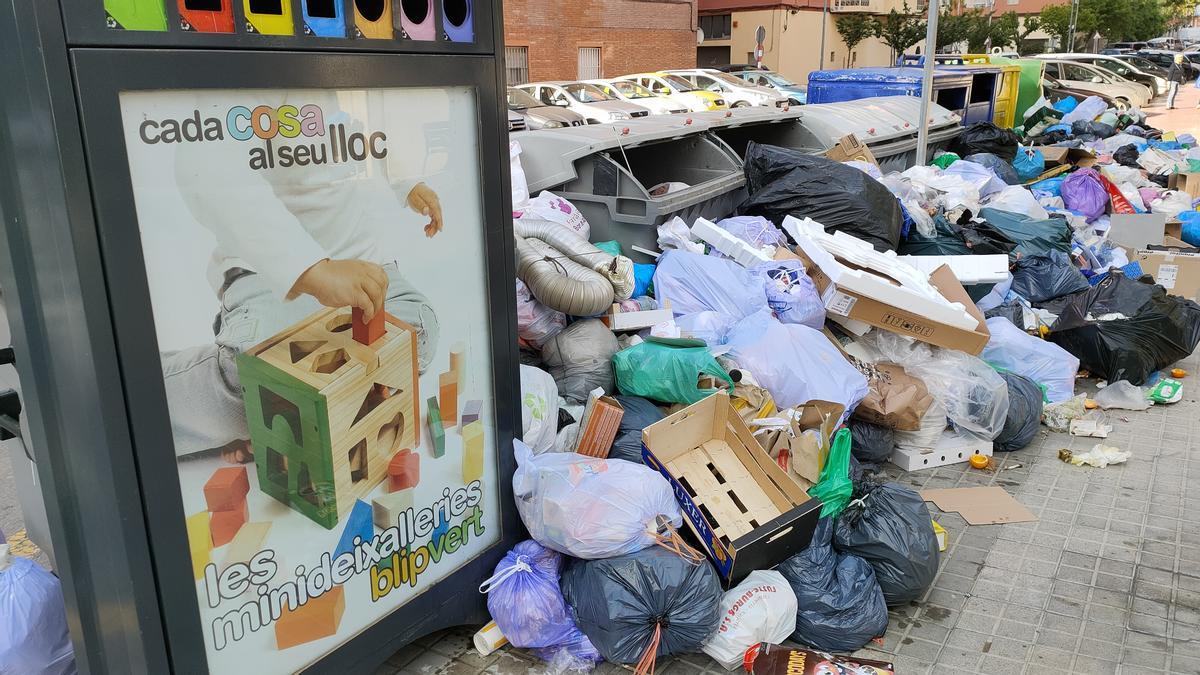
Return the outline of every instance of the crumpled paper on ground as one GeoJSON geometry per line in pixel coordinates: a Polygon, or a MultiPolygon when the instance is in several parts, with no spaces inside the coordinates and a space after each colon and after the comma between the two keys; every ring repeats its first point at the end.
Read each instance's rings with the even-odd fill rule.
{"type": "Polygon", "coordinates": [[[1058,459],[1076,466],[1088,465],[1098,468],[1103,468],[1109,465],[1123,463],[1129,459],[1132,454],[1128,451],[1123,451],[1118,448],[1097,443],[1091,450],[1081,453],[1073,452],[1067,449],[1060,449],[1058,459]]]}

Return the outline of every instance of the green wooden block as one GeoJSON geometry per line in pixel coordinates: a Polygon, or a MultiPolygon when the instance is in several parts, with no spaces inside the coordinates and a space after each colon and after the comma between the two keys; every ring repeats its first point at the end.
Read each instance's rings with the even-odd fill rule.
{"type": "Polygon", "coordinates": [[[260,490],[328,529],[334,528],[338,522],[331,439],[326,401],[318,390],[252,355],[242,353],[236,358],[250,437],[253,444],[260,490]]]}
{"type": "Polygon", "coordinates": [[[445,433],[437,397],[430,397],[428,400],[427,418],[431,440],[433,441],[433,457],[439,458],[445,455],[445,433]]]}
{"type": "Polygon", "coordinates": [[[107,24],[109,28],[144,31],[167,31],[167,15],[163,0],[104,0],[104,5],[107,15],[107,24]]]}

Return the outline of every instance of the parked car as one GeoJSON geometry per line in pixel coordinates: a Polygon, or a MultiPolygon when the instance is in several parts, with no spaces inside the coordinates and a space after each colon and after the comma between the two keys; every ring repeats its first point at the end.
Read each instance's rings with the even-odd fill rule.
{"type": "Polygon", "coordinates": [[[508,130],[510,133],[519,131],[523,131],[527,129],[527,123],[525,117],[510,108],[507,112],[508,114],[508,130]]]}
{"type": "MultiPolygon", "coordinates": [[[[514,113],[523,117],[526,128],[531,129],[555,128],[586,125],[587,121],[582,115],[562,107],[546,105],[528,93],[517,88],[507,87],[507,102],[510,113],[510,120],[514,113]]],[[[510,121],[510,131],[512,126],[510,121]]]]}
{"type": "Polygon", "coordinates": [[[1136,67],[1141,71],[1165,78],[1167,73],[1166,69],[1151,61],[1132,52],[1120,54],[1114,57],[1136,67]]]}
{"type": "Polygon", "coordinates": [[[610,80],[596,79],[585,82],[594,85],[610,97],[645,107],[653,114],[669,114],[686,113],[690,110],[681,103],[664,96],[656,95],[648,89],[634,82],[623,80],[610,80]]]}
{"type": "Polygon", "coordinates": [[[758,86],[741,79],[715,69],[685,69],[668,71],[691,82],[702,89],[719,94],[728,102],[730,107],[769,106],[782,107],[788,103],[788,98],[771,88],[758,86]]]}
{"type": "Polygon", "coordinates": [[[1146,43],[1147,48],[1152,49],[1179,51],[1184,45],[1182,41],[1177,38],[1171,37],[1160,37],[1148,40],[1146,43]]]}
{"type": "Polygon", "coordinates": [[[676,75],[663,72],[653,72],[622,76],[615,79],[634,82],[650,90],[657,95],[664,96],[688,107],[689,112],[697,112],[729,108],[726,100],[716,93],[703,90],[687,80],[676,75]]]}
{"type": "Polygon", "coordinates": [[[1116,49],[1131,50],[1138,50],[1147,48],[1147,43],[1143,42],[1118,42],[1109,46],[1116,49]]]}
{"type": "Polygon", "coordinates": [[[1098,97],[1111,107],[1123,112],[1129,109],[1129,103],[1123,99],[1119,100],[1095,88],[1097,85],[1088,83],[1087,87],[1081,86],[1069,86],[1050,75],[1044,73],[1042,81],[1044,94],[1050,101],[1056,101],[1069,96],[1081,100],[1091,96],[1098,97]]]}
{"type": "Polygon", "coordinates": [[[1131,63],[1107,55],[1084,53],[1053,53],[1038,55],[1034,57],[1040,59],[1063,60],[1089,64],[1103,68],[1127,79],[1146,85],[1156,95],[1165,93],[1167,89],[1167,82],[1165,78],[1142,70],[1131,63]]]}
{"type": "Polygon", "coordinates": [[[753,84],[759,86],[772,88],[788,98],[791,104],[804,104],[807,99],[807,86],[794,83],[773,71],[748,64],[723,66],[717,69],[753,84]]]}
{"type": "MultiPolygon", "coordinates": [[[[1175,56],[1180,52],[1165,50],[1155,50],[1145,49],[1137,52],[1137,55],[1147,59],[1165,69],[1169,68],[1174,61],[1175,56]]],[[[1200,75],[1200,65],[1195,64],[1190,61],[1185,59],[1192,72],[1190,80],[1200,75]]]]}
{"type": "Polygon", "coordinates": [[[561,81],[520,85],[516,88],[527,92],[546,105],[559,106],[580,114],[591,124],[614,122],[649,116],[649,110],[641,106],[610,98],[594,85],[581,82],[561,81]]]}
{"type": "Polygon", "coordinates": [[[1150,89],[1144,85],[1127,80],[1112,72],[1093,65],[1069,61],[1046,60],[1046,73],[1070,87],[1101,92],[1120,100],[1124,100],[1133,105],[1143,107],[1149,102],[1153,95],[1150,89]]]}

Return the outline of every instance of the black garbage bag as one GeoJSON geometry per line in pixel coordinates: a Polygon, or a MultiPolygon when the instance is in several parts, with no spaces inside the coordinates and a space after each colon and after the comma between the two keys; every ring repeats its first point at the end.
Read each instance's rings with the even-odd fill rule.
{"type": "Polygon", "coordinates": [[[1005,211],[989,207],[983,207],[978,215],[1009,240],[1015,242],[1015,247],[1008,252],[1011,258],[1043,254],[1051,250],[1070,252],[1072,231],[1065,217],[1054,216],[1044,220],[1032,218],[1024,214],[1005,211]]]}
{"type": "Polygon", "coordinates": [[[989,153],[978,153],[962,158],[966,161],[974,162],[990,169],[1005,183],[1009,185],[1020,185],[1022,182],[1013,165],[1005,161],[995,154],[989,153]]]}
{"type": "Polygon", "coordinates": [[[635,396],[616,396],[624,411],[619,427],[608,457],[620,459],[642,464],[642,432],[644,428],[664,418],[663,413],[649,400],[635,396]]]}
{"type": "Polygon", "coordinates": [[[1009,405],[1005,424],[1001,432],[993,441],[993,450],[1005,452],[1019,450],[1029,445],[1037,436],[1042,415],[1044,399],[1042,390],[1033,380],[1010,371],[1000,373],[1007,383],[1009,405]]]}
{"type": "Polygon", "coordinates": [[[819,520],[808,548],[779,564],[776,569],[788,582],[797,597],[797,624],[792,639],[801,644],[828,651],[849,652],[859,649],[876,637],[884,634],[888,624],[887,606],[870,564],[858,556],[835,552],[831,545],[834,523],[829,517],[819,520]]]}
{"type": "Polygon", "coordinates": [[[990,122],[978,122],[965,128],[953,143],[950,149],[961,157],[965,158],[976,153],[990,153],[998,156],[1006,162],[1011,163],[1015,157],[1020,139],[1013,131],[1000,128],[990,122]]]}
{"type": "Polygon", "coordinates": [[[1064,130],[1060,129],[1048,132],[1036,138],[1036,145],[1043,146],[1049,146],[1064,142],[1070,138],[1070,134],[1064,130]]]}
{"type": "Polygon", "coordinates": [[[1088,280],[1071,261],[1067,254],[1059,250],[1052,250],[1044,254],[1023,257],[1017,260],[1014,265],[1011,290],[1033,303],[1039,303],[1082,291],[1090,288],[1088,280]]]}
{"type": "Polygon", "coordinates": [[[863,463],[872,464],[880,464],[889,460],[894,448],[893,429],[869,423],[854,418],[849,424],[852,437],[851,453],[854,458],[863,463]]]}
{"type": "Polygon", "coordinates": [[[1135,144],[1132,143],[1119,147],[1113,154],[1113,159],[1119,164],[1126,167],[1135,168],[1140,168],[1138,161],[1140,155],[1135,144]]]}
{"type": "Polygon", "coordinates": [[[1148,174],[1147,179],[1162,188],[1167,188],[1169,184],[1170,176],[1165,174],[1148,174]]]}
{"type": "Polygon", "coordinates": [[[1072,134],[1076,137],[1092,136],[1098,139],[1103,139],[1111,137],[1115,134],[1115,128],[1111,125],[1101,122],[1082,120],[1076,120],[1072,125],[1072,134]]]}
{"type": "Polygon", "coordinates": [[[932,238],[921,235],[915,228],[910,229],[908,236],[900,245],[897,251],[899,255],[969,255],[973,252],[966,244],[961,234],[961,228],[950,223],[943,214],[939,213],[933,217],[935,228],[935,234],[932,238]]]}
{"type": "Polygon", "coordinates": [[[969,222],[958,226],[962,236],[971,253],[976,255],[997,254],[1010,254],[1017,246],[1017,242],[1010,238],[1002,231],[986,222],[969,222]]]}
{"type": "Polygon", "coordinates": [[[656,653],[658,657],[680,653],[697,652],[720,625],[721,582],[713,566],[706,561],[692,562],[661,546],[652,546],[641,551],[612,558],[595,560],[573,559],[561,576],[561,589],[577,625],[606,660],[618,664],[638,663],[650,645],[658,628],[662,630],[656,653]]]}
{"type": "Polygon", "coordinates": [[[997,317],[1002,317],[1008,320],[1016,326],[1023,329],[1024,325],[1024,315],[1021,303],[1014,301],[1009,301],[984,312],[985,319],[997,317]]]}
{"type": "Polygon", "coordinates": [[[903,221],[903,215],[898,201],[886,187],[865,173],[853,167],[801,151],[750,142],[746,150],[745,171],[749,196],[738,208],[740,214],[764,216],[780,226],[785,216],[810,217],[819,222],[829,231],[841,231],[869,242],[879,251],[895,250],[899,242],[903,221]]]}
{"type": "Polygon", "coordinates": [[[1087,291],[1069,297],[1051,328],[1047,338],[1078,358],[1082,367],[1110,382],[1126,380],[1136,385],[1142,385],[1152,373],[1192,354],[1200,340],[1200,306],[1190,300],[1167,294],[1164,288],[1151,282],[1132,279],[1115,270],[1110,275],[1087,291]]]}
{"type": "Polygon", "coordinates": [[[861,557],[871,564],[888,607],[895,607],[917,599],[931,586],[938,569],[938,544],[928,509],[919,493],[897,483],[875,484],[869,480],[855,484],[852,501],[836,521],[833,542],[836,551],[861,557]]]}

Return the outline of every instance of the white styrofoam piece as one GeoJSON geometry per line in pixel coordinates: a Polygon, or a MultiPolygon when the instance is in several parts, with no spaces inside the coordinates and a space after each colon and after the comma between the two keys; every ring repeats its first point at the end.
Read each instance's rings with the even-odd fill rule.
{"type": "Polygon", "coordinates": [[[771,256],[764,251],[756,248],[736,237],[705,218],[697,218],[692,228],[692,234],[710,245],[718,251],[731,258],[744,266],[749,267],[759,262],[768,262],[773,260],[773,251],[771,256]]]}
{"type": "Polygon", "coordinates": [[[1008,278],[1008,256],[1003,254],[991,254],[993,255],[919,256],[897,256],[899,260],[927,274],[931,274],[943,264],[948,265],[960,282],[966,284],[998,283],[1008,278]]]}
{"type": "MultiPolygon", "coordinates": [[[[894,254],[888,255],[878,253],[867,243],[845,233],[825,234],[818,223],[806,218],[803,222],[788,215],[782,226],[797,242],[802,251],[840,288],[909,311],[916,312],[933,321],[965,330],[973,330],[978,327],[978,320],[969,314],[961,304],[948,302],[928,280],[928,275],[898,260],[894,254]],[[836,256],[860,266],[875,269],[878,274],[850,268],[837,260],[836,256]],[[884,275],[902,285],[895,285],[880,277],[884,275]]],[[[834,314],[847,315],[852,305],[849,298],[830,286],[823,298],[827,310],[834,314]]]]}
{"type": "Polygon", "coordinates": [[[829,314],[828,318],[836,323],[853,335],[860,337],[864,335],[872,329],[871,325],[851,318],[834,314],[829,314]]]}
{"type": "Polygon", "coordinates": [[[610,330],[616,331],[635,330],[652,327],[658,324],[673,320],[673,312],[669,309],[655,309],[630,312],[621,312],[611,313],[606,317],[610,323],[610,330]]]}
{"type": "Polygon", "coordinates": [[[958,435],[948,430],[943,432],[942,437],[934,448],[924,452],[915,449],[895,448],[890,461],[905,471],[934,468],[968,461],[972,455],[979,454],[989,457],[993,455],[992,442],[967,436],[958,435]]]}

